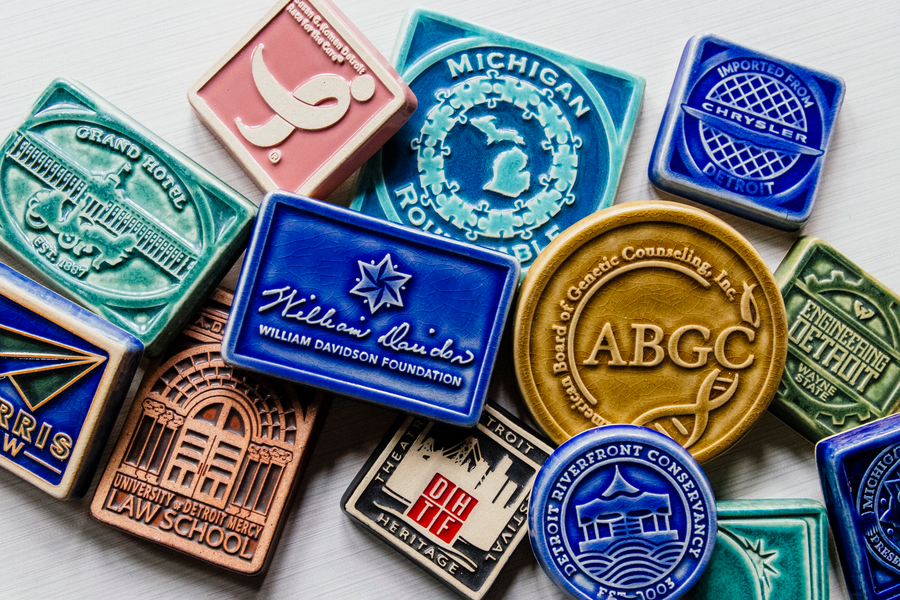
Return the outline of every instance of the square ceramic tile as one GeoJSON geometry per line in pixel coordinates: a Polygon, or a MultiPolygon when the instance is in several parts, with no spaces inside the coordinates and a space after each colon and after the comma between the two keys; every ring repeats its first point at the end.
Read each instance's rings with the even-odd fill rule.
{"type": "Polygon", "coordinates": [[[900,494],[900,416],[893,415],[825,439],[816,445],[817,464],[830,521],[847,586],[853,600],[887,600],[900,597],[900,494]]]}
{"type": "Polygon", "coordinates": [[[341,505],[345,511],[376,536],[466,598],[482,598],[526,533],[528,499],[535,476],[553,449],[505,411],[488,404],[475,428],[465,429],[408,417],[388,434],[344,495],[341,505]]]}
{"type": "Polygon", "coordinates": [[[410,120],[369,163],[359,181],[353,207],[366,214],[511,254],[527,269],[539,252],[560,232],[595,211],[612,205],[643,93],[644,79],[629,73],[564,54],[454,18],[422,10],[414,10],[404,24],[393,62],[418,98],[420,106],[410,120]]]}
{"type": "Polygon", "coordinates": [[[416,106],[415,97],[382,55],[332,2],[325,0],[291,0],[280,2],[190,89],[189,100],[204,122],[254,180],[265,190],[282,189],[316,197],[325,197],[369,158],[412,114],[416,106]]]}
{"type": "Polygon", "coordinates": [[[689,40],[681,60],[655,144],[649,170],[650,181],[660,189],[779,229],[796,230],[803,226],[811,213],[834,124],[844,98],[844,83],[840,78],[768,55],[711,35],[700,35],[689,40]]]}

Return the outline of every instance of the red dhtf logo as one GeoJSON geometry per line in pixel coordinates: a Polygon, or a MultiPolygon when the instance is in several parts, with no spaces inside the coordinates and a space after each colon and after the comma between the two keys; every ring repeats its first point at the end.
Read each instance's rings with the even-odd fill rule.
{"type": "Polygon", "coordinates": [[[437,472],[423,493],[410,509],[407,514],[418,524],[429,531],[441,540],[449,544],[453,541],[463,524],[479,501],[437,472]]]}

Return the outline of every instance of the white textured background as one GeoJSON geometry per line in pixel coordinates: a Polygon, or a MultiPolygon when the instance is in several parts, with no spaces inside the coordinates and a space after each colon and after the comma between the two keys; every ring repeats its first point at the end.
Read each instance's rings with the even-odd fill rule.
{"type": "MultiPolygon", "coordinates": [[[[804,232],[822,237],[896,291],[900,289],[900,200],[900,110],[896,107],[900,90],[900,2],[883,0],[856,3],[849,0],[761,0],[750,3],[716,0],[594,2],[587,0],[425,0],[422,5],[544,45],[639,74],[647,80],[645,95],[616,203],[660,197],[645,177],[651,149],[683,46],[692,34],[708,32],[844,77],[848,90],[823,173],[816,209],[804,232]]],[[[88,508],[93,488],[85,499],[60,503],[6,472],[0,472],[0,598],[453,598],[452,593],[405,559],[355,526],[339,509],[340,496],[395,416],[391,411],[345,400],[334,404],[294,502],[267,577],[255,581],[238,577],[90,520],[88,508]]],[[[15,126],[52,77],[65,76],[83,82],[257,203],[262,195],[194,115],[185,98],[188,87],[270,8],[270,0],[158,0],[151,2],[112,0],[0,0],[0,136],[15,126]]],[[[706,466],[718,499],[799,497],[821,500],[812,445],[768,414],[730,453],[706,466]]],[[[415,0],[340,0],[340,7],[386,56],[390,54],[402,20],[415,0]]],[[[536,565],[526,542],[515,554],[488,597],[494,599],[556,598],[560,595],[536,565]]],[[[723,216],[755,244],[772,269],[776,267],[796,236],[723,216]]],[[[511,377],[510,357],[504,351],[497,364],[493,395],[519,413],[525,412],[511,377]]],[[[847,599],[832,547],[831,598],[847,599]]],[[[233,286],[237,267],[227,281],[233,286]]]]}

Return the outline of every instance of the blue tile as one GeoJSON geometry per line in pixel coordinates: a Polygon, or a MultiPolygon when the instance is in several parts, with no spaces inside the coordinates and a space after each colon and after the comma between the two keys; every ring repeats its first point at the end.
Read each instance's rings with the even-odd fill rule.
{"type": "Polygon", "coordinates": [[[647,428],[629,425],[608,425],[583,432],[561,445],[542,466],[533,486],[528,515],[529,535],[538,562],[553,582],[572,597],[581,600],[621,598],[675,600],[699,580],[716,546],[717,522],[715,501],[710,483],[696,461],[683,447],[668,437],[647,428]]]}
{"type": "Polygon", "coordinates": [[[818,468],[829,517],[846,583],[854,600],[886,600],[900,597],[900,415],[894,415],[827,438],[816,445],[818,468]]]}
{"type": "Polygon", "coordinates": [[[368,217],[348,210],[283,192],[266,195],[243,268],[223,344],[223,357],[232,364],[451,423],[471,425],[479,419],[498,345],[519,273],[517,261],[505,255],[368,217]]]}
{"type": "Polygon", "coordinates": [[[0,465],[60,500],[82,495],[88,487],[125,395],[128,390],[143,352],[143,345],[133,336],[0,263],[0,436],[3,442],[0,452],[0,465]]]}
{"type": "Polygon", "coordinates": [[[640,77],[573,57],[450,17],[417,9],[407,20],[393,63],[418,98],[419,107],[408,123],[370,160],[359,181],[353,208],[374,216],[515,255],[525,271],[537,254],[558,233],[593,212],[612,204],[645,84],[640,77]]]}
{"type": "Polygon", "coordinates": [[[844,82],[837,77],[776,58],[708,34],[691,38],[685,48],[657,137],[649,169],[650,180],[660,189],[760,223],[787,230],[799,230],[810,216],[834,123],[844,97],[844,82]]]}

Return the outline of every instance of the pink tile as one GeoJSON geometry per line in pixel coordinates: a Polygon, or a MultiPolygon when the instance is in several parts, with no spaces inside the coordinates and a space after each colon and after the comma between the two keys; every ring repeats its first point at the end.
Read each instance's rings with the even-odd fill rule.
{"type": "Polygon", "coordinates": [[[279,3],[235,47],[194,85],[187,96],[203,121],[261,188],[291,190],[306,195],[324,197],[336,188],[402,126],[417,107],[414,95],[386,60],[331,2],[324,0],[294,0],[279,3]]]}

